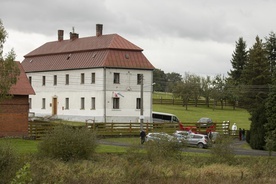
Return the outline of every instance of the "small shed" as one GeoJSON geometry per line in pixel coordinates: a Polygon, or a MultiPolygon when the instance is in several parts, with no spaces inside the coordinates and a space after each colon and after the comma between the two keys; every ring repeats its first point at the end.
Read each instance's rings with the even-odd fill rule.
{"type": "Polygon", "coordinates": [[[20,70],[20,74],[18,78],[17,83],[10,88],[9,94],[12,95],[12,98],[5,100],[0,103],[0,137],[5,137],[10,136],[14,137],[27,136],[28,134],[28,125],[29,103],[29,96],[30,94],[34,95],[35,93],[30,83],[20,62],[15,62],[17,63],[20,70]]]}

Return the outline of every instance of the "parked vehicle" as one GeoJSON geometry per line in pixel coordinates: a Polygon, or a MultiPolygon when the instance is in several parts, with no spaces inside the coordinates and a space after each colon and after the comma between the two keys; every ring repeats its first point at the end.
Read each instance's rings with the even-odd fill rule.
{"type": "Polygon", "coordinates": [[[146,136],[146,142],[151,141],[171,141],[178,140],[176,139],[172,136],[166,133],[162,132],[156,132],[152,133],[148,133],[146,136]]]}
{"type": "Polygon", "coordinates": [[[176,115],[168,113],[160,112],[152,112],[152,119],[154,123],[178,123],[180,122],[176,115]]]}
{"type": "Polygon", "coordinates": [[[207,148],[209,144],[209,140],[210,140],[207,135],[201,134],[197,134],[190,131],[176,131],[173,135],[180,141],[187,144],[189,146],[196,146],[200,148],[207,148]]]}
{"type": "Polygon", "coordinates": [[[213,125],[213,123],[212,119],[205,117],[200,118],[197,122],[197,127],[202,127],[207,128],[213,125]]]}
{"type": "Polygon", "coordinates": [[[199,148],[208,148],[208,144],[209,140],[207,135],[199,134],[193,134],[193,133],[189,135],[188,136],[186,139],[186,140],[188,144],[189,145],[193,146],[197,146],[199,148]]]}

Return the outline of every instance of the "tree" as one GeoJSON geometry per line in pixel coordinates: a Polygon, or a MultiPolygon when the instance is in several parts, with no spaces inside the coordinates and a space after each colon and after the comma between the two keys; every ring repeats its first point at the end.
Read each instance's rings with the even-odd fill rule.
{"type": "Polygon", "coordinates": [[[265,145],[265,131],[264,127],[267,122],[266,112],[265,107],[265,102],[268,96],[269,88],[269,84],[271,84],[271,80],[270,65],[269,61],[267,57],[267,52],[261,39],[257,35],[256,41],[252,48],[249,51],[248,59],[246,63],[242,74],[243,90],[242,89],[243,94],[243,98],[241,99],[243,102],[243,106],[250,112],[251,116],[250,139],[250,146],[254,149],[264,149],[265,145]]]}
{"type": "Polygon", "coordinates": [[[265,105],[267,120],[267,124],[265,124],[266,135],[265,136],[266,148],[270,151],[276,151],[276,104],[275,106],[276,98],[276,79],[275,77],[273,85],[271,85],[270,90],[270,92],[265,105]]]}
{"type": "Polygon", "coordinates": [[[251,148],[255,149],[262,150],[265,148],[265,129],[264,127],[266,123],[267,125],[267,120],[265,112],[265,108],[264,103],[260,103],[258,107],[255,108],[252,112],[250,120],[251,120],[250,133],[250,140],[249,145],[250,143],[251,148]]]}
{"type": "Polygon", "coordinates": [[[265,47],[267,54],[267,58],[269,62],[270,67],[270,71],[272,75],[275,72],[276,68],[275,69],[276,65],[276,36],[274,32],[272,32],[270,33],[268,39],[266,36],[265,40],[266,39],[265,47]]]}
{"type": "Polygon", "coordinates": [[[167,83],[166,88],[166,92],[172,92],[175,85],[182,80],[182,76],[180,74],[173,72],[171,73],[167,73],[166,75],[167,83]]]}
{"type": "Polygon", "coordinates": [[[266,56],[266,51],[263,44],[261,39],[257,36],[256,38],[256,42],[253,46],[249,51],[248,59],[245,65],[241,76],[242,80],[243,88],[242,93],[243,91],[242,99],[239,99],[243,102],[243,106],[250,112],[255,110],[259,105],[261,103],[267,98],[268,90],[268,86],[271,82],[271,78],[270,67],[269,62],[266,56]]]}
{"type": "Polygon", "coordinates": [[[207,107],[209,107],[211,92],[212,88],[211,87],[212,82],[211,81],[210,76],[205,77],[207,78],[203,78],[202,76],[201,81],[201,93],[202,95],[205,99],[207,107]]]}
{"type": "Polygon", "coordinates": [[[229,71],[231,72],[228,72],[229,78],[236,82],[237,83],[239,83],[244,66],[247,60],[248,55],[248,51],[246,51],[246,43],[241,36],[237,42],[236,41],[236,46],[235,50],[232,55],[231,63],[233,68],[234,69],[229,71]]]}
{"type": "Polygon", "coordinates": [[[190,79],[190,75],[187,73],[185,73],[185,75],[182,81],[177,83],[173,90],[173,95],[176,97],[180,97],[183,101],[183,106],[185,105],[187,111],[188,109],[188,103],[190,98],[192,97],[193,93],[193,84],[190,79]]]}
{"type": "Polygon", "coordinates": [[[213,109],[214,109],[217,102],[219,101],[221,104],[221,109],[223,109],[223,101],[224,101],[226,97],[225,88],[225,78],[221,75],[216,75],[212,81],[211,96],[214,100],[214,104],[213,109]]]}
{"type": "Polygon", "coordinates": [[[16,84],[17,80],[18,75],[19,77],[20,71],[15,61],[15,58],[16,56],[13,50],[12,50],[8,53],[6,57],[3,56],[3,46],[6,40],[7,34],[1,20],[0,21],[0,102],[10,97],[9,91],[12,85],[15,84],[16,84]]]}
{"type": "Polygon", "coordinates": [[[198,101],[198,100],[200,97],[201,88],[201,84],[200,77],[196,75],[190,75],[188,79],[190,84],[191,84],[191,89],[193,94],[193,98],[195,102],[195,107],[197,107],[198,101]]]}
{"type": "Polygon", "coordinates": [[[166,88],[167,82],[166,74],[160,69],[154,69],[153,74],[153,81],[155,84],[153,88],[154,88],[154,92],[155,91],[165,92],[166,88]]]}
{"type": "Polygon", "coordinates": [[[248,52],[246,49],[246,43],[241,36],[237,42],[236,40],[236,47],[234,53],[233,51],[231,62],[233,70],[231,70],[228,73],[229,76],[226,81],[226,86],[227,96],[229,100],[233,105],[233,109],[235,109],[236,103],[238,100],[239,102],[240,92],[241,78],[245,64],[246,64],[248,57],[248,52]]]}

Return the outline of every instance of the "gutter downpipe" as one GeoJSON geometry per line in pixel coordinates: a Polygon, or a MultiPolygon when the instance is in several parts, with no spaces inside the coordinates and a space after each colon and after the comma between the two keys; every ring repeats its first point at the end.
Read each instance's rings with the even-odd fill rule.
{"type": "Polygon", "coordinates": [[[106,123],[106,67],[104,67],[104,123],[106,123]]]}

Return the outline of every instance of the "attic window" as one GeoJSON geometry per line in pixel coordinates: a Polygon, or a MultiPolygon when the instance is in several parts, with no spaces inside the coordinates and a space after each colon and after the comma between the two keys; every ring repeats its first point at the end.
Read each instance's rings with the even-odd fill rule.
{"type": "Polygon", "coordinates": [[[94,53],[92,57],[95,58],[96,57],[96,53],[94,53]]]}
{"type": "Polygon", "coordinates": [[[71,56],[71,54],[69,54],[67,58],[67,60],[69,60],[71,56]]]}
{"type": "Polygon", "coordinates": [[[128,59],[129,59],[129,54],[125,54],[125,58],[128,59]]]}

